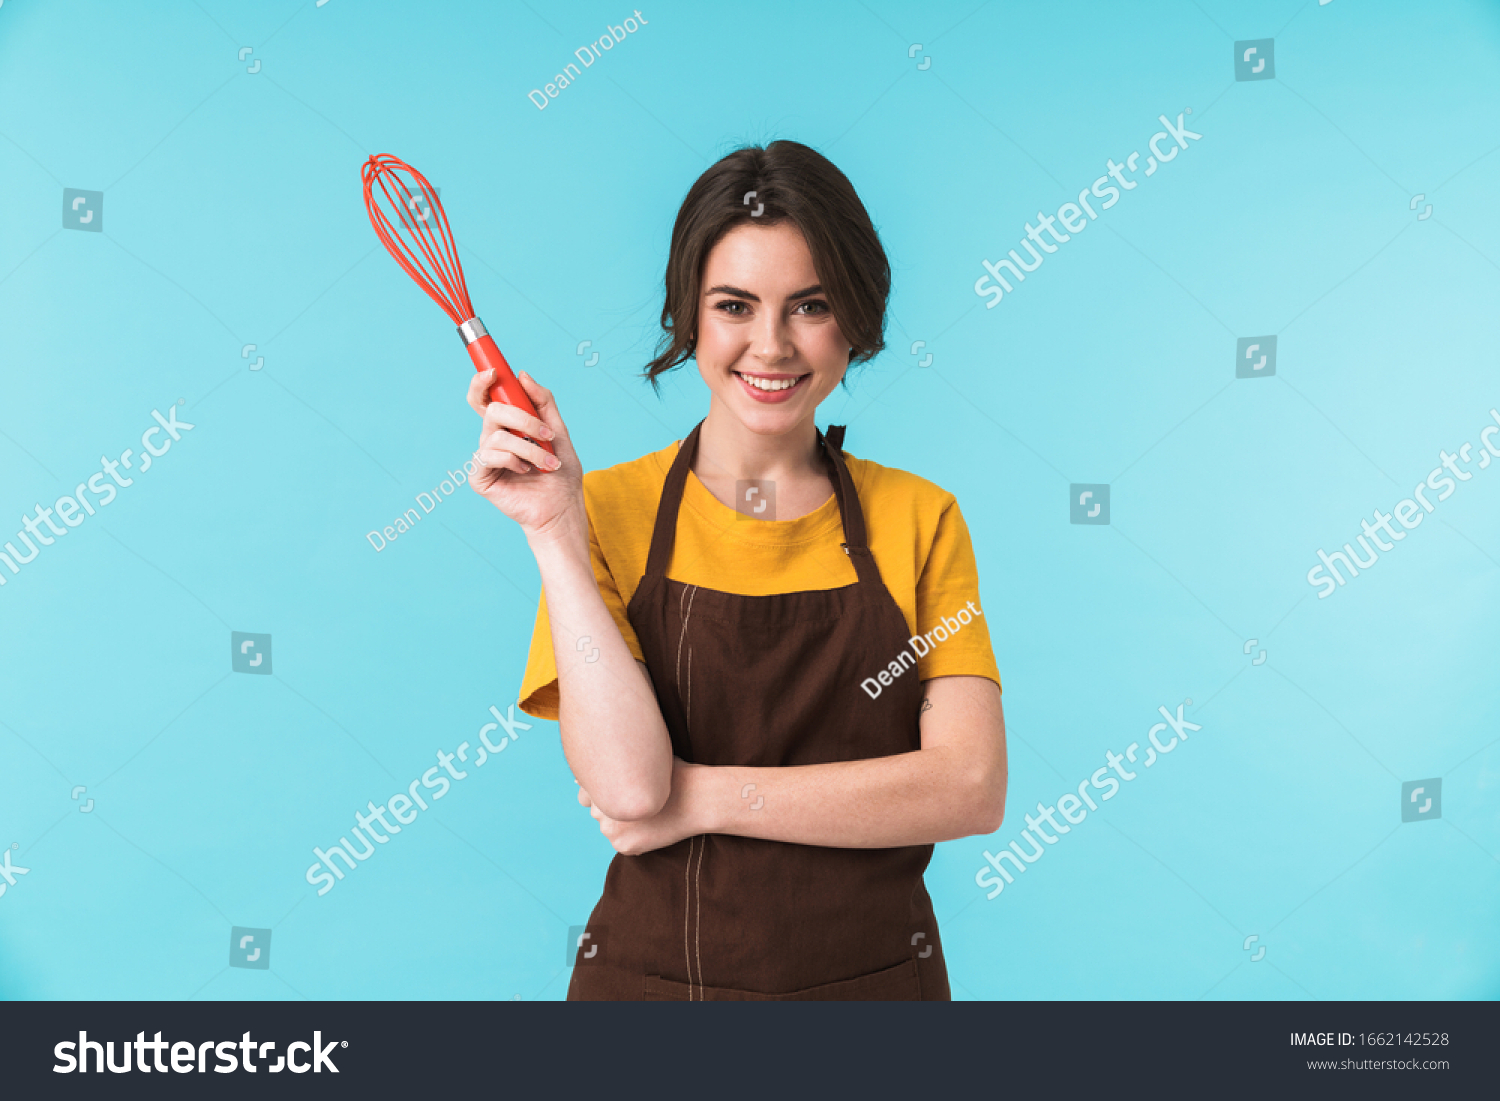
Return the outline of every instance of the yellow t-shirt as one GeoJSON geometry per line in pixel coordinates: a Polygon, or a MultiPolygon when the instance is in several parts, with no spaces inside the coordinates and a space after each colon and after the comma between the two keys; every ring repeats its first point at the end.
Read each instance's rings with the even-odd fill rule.
{"type": "MultiPolygon", "coordinates": [[[[865,516],[869,545],[886,587],[902,611],[912,634],[928,636],[911,646],[920,680],[953,675],[982,676],[1000,683],[983,609],[970,535],[954,495],[918,476],[844,453],[865,516]]],[[[745,596],[838,588],[858,581],[852,562],[840,547],[843,535],[837,500],[832,496],[813,512],[793,520],[758,520],[720,503],[690,470],[684,489],[668,579],[745,596]]],[[[583,475],[593,569],[605,604],[635,659],[646,660],[625,611],[644,575],[656,513],[665,479],[679,447],[675,443],[635,460],[583,475]]],[[[518,706],[531,716],[554,721],[558,718],[558,682],[544,592],[540,601],[518,706]]]]}

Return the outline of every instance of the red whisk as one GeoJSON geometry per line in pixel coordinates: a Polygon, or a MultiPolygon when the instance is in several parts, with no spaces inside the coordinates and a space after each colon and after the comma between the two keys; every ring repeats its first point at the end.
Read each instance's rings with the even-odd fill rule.
{"type": "MultiPolygon", "coordinates": [[[[362,167],[364,200],[373,228],[390,255],[451,318],[464,341],[477,372],[494,368],[496,380],[490,391],[490,401],[507,403],[535,416],[537,412],[498,347],[473,310],[454,241],[438,194],[420,172],[392,155],[371,155],[362,167]]],[[[551,443],[526,437],[552,454],[551,443]]]]}

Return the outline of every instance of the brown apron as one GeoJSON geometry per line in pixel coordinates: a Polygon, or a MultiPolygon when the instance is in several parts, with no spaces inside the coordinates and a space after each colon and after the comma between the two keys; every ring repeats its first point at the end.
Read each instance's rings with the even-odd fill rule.
{"type": "MultiPolygon", "coordinates": [[[[646,854],[614,856],[574,962],[568,1000],[949,1000],[951,996],[936,920],[923,880],[933,844],[874,849],[824,847],[706,833],[646,854]]],[[[683,490],[697,451],[701,422],[680,446],[662,491],[645,573],[626,611],[640,642],[676,757],[706,765],[784,767],[886,756],[918,750],[921,687],[914,669],[871,699],[860,682],[886,668],[908,645],[908,624],[881,578],[867,543],[863,511],[841,453],[843,425],[818,438],[828,460],[848,552],[859,580],[842,588],[759,596],[735,595],[667,579],[683,490]]]]}

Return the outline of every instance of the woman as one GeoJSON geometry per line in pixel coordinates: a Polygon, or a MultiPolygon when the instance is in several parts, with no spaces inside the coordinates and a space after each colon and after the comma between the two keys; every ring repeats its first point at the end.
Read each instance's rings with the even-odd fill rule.
{"type": "Polygon", "coordinates": [[[687,193],[673,230],[663,310],[664,350],[645,370],[650,379],[694,356],[711,396],[707,416],[684,440],[640,459],[585,475],[551,393],[522,374],[539,416],[485,400],[492,377],[475,376],[468,401],[484,418],[472,487],[523,527],[544,587],[519,705],[532,716],[557,720],[579,795],[617,851],[577,956],[568,999],[950,999],[938,928],[922,877],[936,841],[996,831],[1003,815],[1006,768],[999,679],[988,639],[968,532],[953,495],[911,474],[844,455],[842,426],[820,434],[813,414],[851,366],[881,352],[890,267],[866,211],[843,173],[807,146],[782,140],[733,152],[708,169],[687,193]],[[554,442],[556,459],[517,433],[554,442]]]}

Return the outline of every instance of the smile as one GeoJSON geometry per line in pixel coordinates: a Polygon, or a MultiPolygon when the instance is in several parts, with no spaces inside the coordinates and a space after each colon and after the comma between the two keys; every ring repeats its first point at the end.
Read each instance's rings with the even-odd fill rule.
{"type": "Polygon", "coordinates": [[[782,375],[778,376],[754,375],[733,371],[753,399],[760,401],[778,401],[785,400],[810,377],[811,373],[798,376],[782,375]]]}

